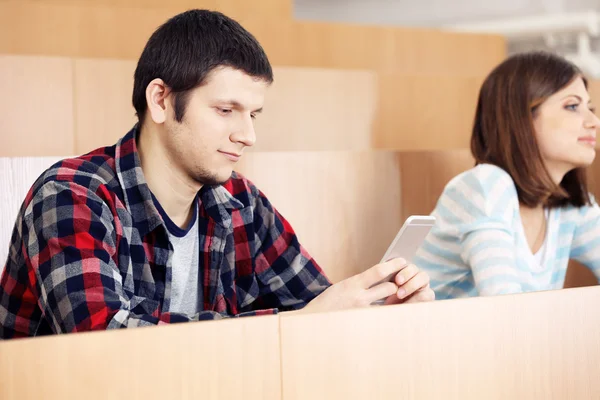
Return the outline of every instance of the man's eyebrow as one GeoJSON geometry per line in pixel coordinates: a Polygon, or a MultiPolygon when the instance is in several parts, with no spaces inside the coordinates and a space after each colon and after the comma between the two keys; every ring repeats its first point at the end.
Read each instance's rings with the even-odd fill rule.
{"type": "MultiPolygon", "coordinates": [[[[245,107],[239,102],[235,100],[221,100],[223,101],[219,101],[219,103],[227,104],[237,109],[244,109],[245,107]]],[[[252,111],[254,113],[260,113],[263,111],[263,107],[260,108],[252,111]]]]}

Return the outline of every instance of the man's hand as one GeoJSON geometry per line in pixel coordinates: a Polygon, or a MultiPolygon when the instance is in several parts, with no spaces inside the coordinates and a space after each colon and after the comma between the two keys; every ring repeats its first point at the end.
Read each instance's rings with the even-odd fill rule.
{"type": "Polygon", "coordinates": [[[405,260],[398,258],[375,266],[361,273],[346,279],[331,286],[309,303],[303,310],[309,312],[329,311],[352,308],[367,307],[377,300],[386,299],[386,304],[395,304],[405,302],[412,302],[433,300],[433,292],[429,287],[429,278],[424,272],[420,272],[413,264],[407,264],[405,260]],[[394,281],[376,284],[393,273],[397,273],[394,281]]]}
{"type": "Polygon", "coordinates": [[[387,305],[391,304],[410,303],[424,302],[433,301],[435,298],[435,294],[428,284],[430,280],[428,274],[420,270],[413,264],[409,264],[404,267],[395,277],[394,281],[399,288],[397,292],[387,298],[384,304],[387,305]]]}

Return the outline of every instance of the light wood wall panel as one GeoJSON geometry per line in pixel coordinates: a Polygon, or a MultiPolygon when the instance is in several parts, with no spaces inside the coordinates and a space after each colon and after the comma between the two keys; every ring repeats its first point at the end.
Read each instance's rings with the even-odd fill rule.
{"type": "Polygon", "coordinates": [[[266,94],[264,113],[258,117],[256,122],[257,142],[254,148],[257,151],[324,150],[367,150],[371,148],[373,126],[378,105],[378,82],[377,75],[369,71],[313,68],[275,67],[275,82],[266,94]]]}
{"type": "Polygon", "coordinates": [[[255,25],[254,21],[248,21],[248,27],[257,37],[265,47],[275,63],[298,66],[315,66],[333,68],[372,69],[385,74],[443,74],[455,76],[468,76],[486,74],[506,56],[506,40],[501,36],[447,32],[431,29],[357,25],[319,22],[298,22],[291,24],[277,24],[272,26],[279,34],[273,35],[271,30],[255,25]]]}
{"type": "Polygon", "coordinates": [[[476,106],[478,93],[485,76],[417,75],[408,75],[395,74],[379,76],[380,88],[377,114],[373,137],[373,147],[384,149],[411,150],[435,150],[468,148],[476,106]]]}
{"type": "Polygon", "coordinates": [[[47,57],[24,57],[5,55],[0,55],[0,89],[3,94],[0,103],[2,114],[0,121],[0,156],[40,156],[72,153],[74,148],[73,103],[73,68],[71,59],[47,57]]]}
{"type": "Polygon", "coordinates": [[[33,3],[55,5],[100,6],[105,6],[119,8],[147,8],[177,10],[181,11],[194,8],[202,8],[220,11],[235,18],[242,18],[250,16],[261,15],[262,17],[277,18],[288,20],[292,18],[293,12],[293,5],[291,0],[256,0],[251,2],[247,1],[233,0],[172,0],[168,1],[160,0],[27,0],[33,3]]]}
{"type": "Polygon", "coordinates": [[[283,396],[284,400],[325,399],[458,399],[463,400],[526,399],[530,400],[567,399],[595,399],[600,397],[600,362],[600,313],[596,312],[600,298],[600,288],[575,289],[505,296],[440,301],[427,304],[402,305],[303,315],[281,314],[280,319],[282,352],[283,396]]]}
{"type": "MultiPolygon", "coordinates": [[[[426,74],[443,74],[461,76],[477,76],[489,72],[505,55],[505,40],[499,36],[454,33],[428,29],[381,27],[312,22],[299,22],[278,18],[264,18],[257,12],[239,21],[260,40],[274,65],[330,68],[367,69],[385,73],[426,74]]],[[[0,4],[0,53],[39,54],[98,58],[137,59],[151,33],[167,19],[181,10],[175,9],[113,7],[102,5],[84,5],[80,3],[51,3],[26,0],[2,0],[0,4]]]]}
{"type": "MultiPolygon", "coordinates": [[[[136,7],[119,7],[99,2],[63,1],[1,0],[0,5],[0,53],[131,59],[137,59],[150,35],[162,24],[185,8],[175,6],[166,8],[140,6],[136,7]]],[[[265,7],[264,14],[256,10],[252,11],[251,7],[256,2],[235,2],[231,0],[213,8],[225,11],[231,16],[242,22],[249,18],[253,20],[259,18],[262,22],[254,24],[268,30],[267,20],[283,20],[267,10],[273,10],[275,14],[279,13],[278,7],[265,7]]],[[[214,5],[216,0],[207,0],[203,4],[214,5]]],[[[196,7],[201,7],[203,2],[195,2],[196,7]]],[[[278,1],[268,0],[266,4],[278,1]]]]}
{"type": "MultiPolygon", "coordinates": [[[[582,264],[573,260],[569,264],[569,265],[565,279],[564,287],[568,288],[573,287],[578,287],[598,285],[598,280],[592,271],[582,264]]],[[[588,187],[591,193],[593,193],[596,199],[600,199],[600,161],[598,154],[597,157],[593,164],[588,169],[588,187]]],[[[590,91],[600,89],[600,86],[597,81],[590,85],[590,91]]],[[[599,99],[594,104],[600,104],[600,97],[595,97],[599,99]]],[[[595,95],[591,94],[593,101],[595,95]]],[[[600,95],[600,92],[595,92],[599,95],[600,95]]]]}
{"type": "Polygon", "coordinates": [[[101,332],[81,333],[31,339],[11,340],[0,344],[0,374],[2,378],[0,397],[4,400],[54,399],[69,400],[124,399],[137,400],[158,399],[281,399],[280,358],[278,316],[262,316],[223,321],[206,321],[147,328],[125,329],[101,332]]]}
{"type": "Polygon", "coordinates": [[[581,287],[594,286],[599,284],[598,280],[593,272],[588,268],[584,265],[574,260],[570,260],[568,266],[563,287],[566,288],[572,288],[581,287]]]}
{"type": "Polygon", "coordinates": [[[147,8],[123,8],[74,4],[58,4],[20,0],[0,0],[0,53],[50,55],[74,57],[98,57],[124,59],[137,59],[145,43],[154,30],[174,13],[167,10],[147,8]]]}
{"type": "Polygon", "coordinates": [[[401,216],[403,220],[412,215],[427,215],[432,212],[447,183],[455,176],[474,166],[474,161],[469,150],[433,151],[400,152],[400,174],[402,199],[401,200],[401,216]]]}
{"type": "Polygon", "coordinates": [[[0,274],[4,267],[8,255],[11,236],[17,215],[30,188],[37,178],[49,167],[62,158],[58,157],[23,157],[8,158],[0,157],[0,274]]]}
{"type": "Polygon", "coordinates": [[[301,242],[324,270],[329,278],[335,282],[363,271],[369,267],[378,263],[401,225],[400,210],[399,164],[395,152],[281,152],[246,154],[237,169],[257,185],[295,229],[301,242]]]}
{"type": "Polygon", "coordinates": [[[600,107],[600,80],[589,80],[588,83],[588,90],[592,101],[594,105],[598,108],[600,107]]]}
{"type": "Polygon", "coordinates": [[[75,59],[75,115],[76,139],[75,154],[83,154],[99,147],[115,144],[120,137],[125,135],[137,121],[132,102],[133,79],[136,63],[131,61],[92,59],[75,59]]]}

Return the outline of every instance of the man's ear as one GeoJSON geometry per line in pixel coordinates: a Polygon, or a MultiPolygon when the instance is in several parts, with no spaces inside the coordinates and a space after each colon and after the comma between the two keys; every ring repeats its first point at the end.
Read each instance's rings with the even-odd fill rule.
{"type": "Polygon", "coordinates": [[[148,109],[148,114],[155,124],[161,124],[165,122],[167,117],[167,109],[170,104],[167,99],[171,91],[161,79],[157,78],[149,83],[146,89],[146,98],[148,109]]]}

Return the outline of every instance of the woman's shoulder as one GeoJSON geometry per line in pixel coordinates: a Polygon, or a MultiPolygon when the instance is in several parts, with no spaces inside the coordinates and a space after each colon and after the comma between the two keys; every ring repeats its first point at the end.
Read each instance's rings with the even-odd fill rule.
{"type": "Polygon", "coordinates": [[[436,206],[436,210],[440,217],[444,216],[449,221],[455,221],[459,220],[465,223],[478,223],[483,219],[489,219],[511,221],[519,205],[518,196],[513,180],[507,172],[496,166],[488,164],[480,164],[454,177],[446,186],[436,206]]]}
{"type": "Polygon", "coordinates": [[[466,189],[484,194],[492,193],[499,194],[506,191],[513,192],[516,196],[516,189],[512,177],[503,169],[497,166],[490,164],[480,164],[456,176],[446,185],[446,190],[466,189]]]}

